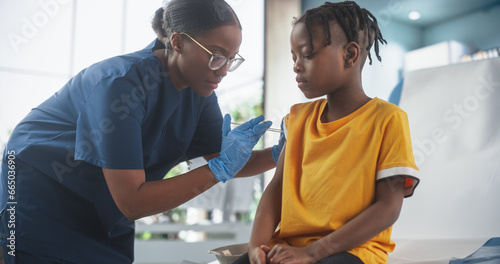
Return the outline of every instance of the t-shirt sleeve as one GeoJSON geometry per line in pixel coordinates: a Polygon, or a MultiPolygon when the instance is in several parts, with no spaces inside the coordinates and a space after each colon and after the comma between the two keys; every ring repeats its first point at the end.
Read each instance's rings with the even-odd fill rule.
{"type": "Polygon", "coordinates": [[[287,138],[288,132],[289,115],[288,113],[285,117],[283,117],[281,125],[285,139],[287,138]]]}
{"type": "Polygon", "coordinates": [[[377,180],[385,179],[397,176],[405,176],[405,197],[408,197],[412,195],[419,181],[418,174],[418,169],[415,163],[412,148],[408,121],[406,113],[401,110],[398,110],[390,116],[383,128],[383,135],[377,166],[377,180]]]}
{"type": "Polygon", "coordinates": [[[220,152],[222,139],[222,122],[223,120],[221,111],[217,99],[217,97],[214,92],[210,97],[208,97],[202,110],[196,131],[186,154],[188,159],[196,158],[202,156],[220,152]]]}
{"type": "Polygon", "coordinates": [[[100,80],[81,109],[77,120],[76,131],[75,159],[85,161],[99,167],[114,169],[144,169],[143,162],[141,124],[145,114],[145,101],[146,96],[141,88],[140,82],[136,83],[129,77],[108,77],[100,80]]]}

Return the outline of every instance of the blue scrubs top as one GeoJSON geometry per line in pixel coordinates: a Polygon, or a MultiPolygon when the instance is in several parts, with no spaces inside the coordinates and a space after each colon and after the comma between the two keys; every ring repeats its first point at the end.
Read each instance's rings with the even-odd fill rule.
{"type": "MultiPolygon", "coordinates": [[[[190,88],[177,90],[153,50],[165,47],[160,42],[155,41],[144,49],[137,52],[108,59],[90,66],[75,76],[60,90],[39,106],[33,109],[14,130],[5,150],[2,168],[0,209],[4,209],[8,201],[7,191],[6,151],[15,151],[19,166],[30,166],[29,170],[20,168],[16,179],[17,219],[18,249],[30,252],[40,247],[40,243],[30,242],[33,235],[39,238],[46,237],[63,247],[72,241],[67,238],[68,231],[83,238],[73,242],[78,246],[79,255],[96,254],[96,252],[86,252],[86,248],[94,247],[93,243],[102,243],[102,235],[114,241],[100,248],[103,256],[109,247],[109,256],[132,262],[133,252],[134,226],[117,208],[107,187],[101,168],[120,169],[145,169],[146,181],[161,180],[174,165],[186,160],[220,151],[222,117],[215,93],[207,97],[200,96],[190,88]],[[44,212],[36,211],[38,204],[44,204],[44,196],[59,197],[57,202],[64,201],[72,208],[91,208],[84,218],[97,218],[95,229],[99,234],[88,234],[88,228],[80,228],[84,223],[57,208],[66,205],[52,206],[40,205],[44,212]],[[44,234],[44,226],[53,225],[51,217],[56,215],[62,231],[44,234]],[[31,234],[28,220],[24,221],[22,216],[35,218],[39,227],[32,230],[38,234],[31,234]],[[51,184],[45,187],[50,193],[40,189],[42,177],[51,184]],[[33,201],[37,196],[27,199],[28,194],[39,194],[39,200],[33,201]],[[27,170],[33,179],[28,181],[29,177],[22,174],[27,170]],[[49,217],[36,218],[40,213],[49,217]],[[93,240],[98,235],[101,242],[93,240]],[[43,176],[32,177],[35,173],[43,176]]],[[[61,256],[61,248],[47,248],[43,251],[48,255],[61,256]]],[[[106,258],[95,256],[100,264],[106,258]]],[[[5,236],[1,236],[1,243],[6,244],[5,236]]]]}

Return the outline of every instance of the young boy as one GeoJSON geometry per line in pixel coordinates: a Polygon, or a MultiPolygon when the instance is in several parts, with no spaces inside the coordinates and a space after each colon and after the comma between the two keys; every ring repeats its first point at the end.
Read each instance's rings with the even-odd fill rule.
{"type": "Polygon", "coordinates": [[[362,91],[361,74],[367,56],[371,62],[370,50],[373,44],[379,61],[379,43],[386,43],[381,34],[374,16],[351,0],[340,3],[328,3],[306,12],[302,17],[295,21],[291,35],[291,49],[298,86],[308,99],[326,95],[326,99],[294,105],[285,119],[287,140],[280,157],[274,178],[267,187],[259,204],[249,245],[249,253],[234,263],[359,263],[373,264],[386,262],[395,245],[390,239],[392,226],[398,218],[404,197],[411,196],[418,182],[417,174],[418,170],[414,162],[406,113],[394,105],[377,98],[370,98],[362,91]]]}

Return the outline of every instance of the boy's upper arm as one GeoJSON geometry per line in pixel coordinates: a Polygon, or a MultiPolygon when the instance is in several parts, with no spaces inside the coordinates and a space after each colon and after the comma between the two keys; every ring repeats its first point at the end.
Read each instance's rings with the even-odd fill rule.
{"type": "Polygon", "coordinates": [[[405,194],[405,185],[406,177],[402,175],[399,175],[379,180],[376,185],[376,202],[384,203],[387,207],[394,215],[395,219],[393,220],[395,221],[399,215],[401,209],[405,194]]]}
{"type": "Polygon", "coordinates": [[[273,185],[271,186],[276,189],[277,188],[281,191],[283,183],[284,160],[285,156],[286,148],[286,143],[285,141],[283,148],[279,157],[276,169],[273,178],[269,184],[269,185],[273,185]]]}
{"type": "Polygon", "coordinates": [[[282,192],[283,166],[284,162],[285,145],[280,155],[275,173],[271,182],[267,185],[259,202],[252,233],[252,239],[255,239],[260,242],[256,243],[259,245],[263,243],[267,244],[272,237],[266,238],[266,236],[273,233],[281,220],[282,192]],[[256,234],[255,230],[260,230],[256,234]],[[266,230],[265,233],[261,231],[266,230]]]}
{"type": "Polygon", "coordinates": [[[274,175],[272,179],[266,187],[259,203],[259,208],[263,202],[262,209],[265,210],[270,210],[270,212],[274,212],[277,210],[276,205],[281,210],[282,193],[283,179],[283,169],[285,152],[286,146],[286,142],[280,155],[274,175]]]}
{"type": "Polygon", "coordinates": [[[377,181],[386,180],[394,185],[396,178],[404,178],[403,186],[406,186],[405,191],[405,196],[408,197],[412,195],[414,190],[419,182],[418,173],[418,169],[415,163],[412,147],[407,114],[400,109],[392,114],[385,125],[380,151],[378,156],[377,173],[376,177],[377,181]]]}

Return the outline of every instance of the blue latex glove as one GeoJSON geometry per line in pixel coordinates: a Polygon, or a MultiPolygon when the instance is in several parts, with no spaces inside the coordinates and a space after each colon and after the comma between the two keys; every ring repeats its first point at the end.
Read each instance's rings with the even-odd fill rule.
{"type": "Polygon", "coordinates": [[[270,121],[262,122],[264,117],[260,116],[249,121],[231,130],[231,116],[227,113],[224,117],[222,128],[222,140],[220,156],[216,158],[209,160],[208,164],[217,179],[222,182],[232,179],[245,165],[251,156],[253,148],[260,138],[273,123],[270,121]]]}
{"type": "Polygon", "coordinates": [[[272,155],[275,162],[276,163],[278,163],[278,160],[281,152],[283,148],[285,141],[286,143],[286,138],[284,134],[284,128],[283,130],[284,123],[284,119],[283,117],[280,128],[282,132],[280,134],[279,140],[277,145],[274,145],[272,148],[272,155]]]}

